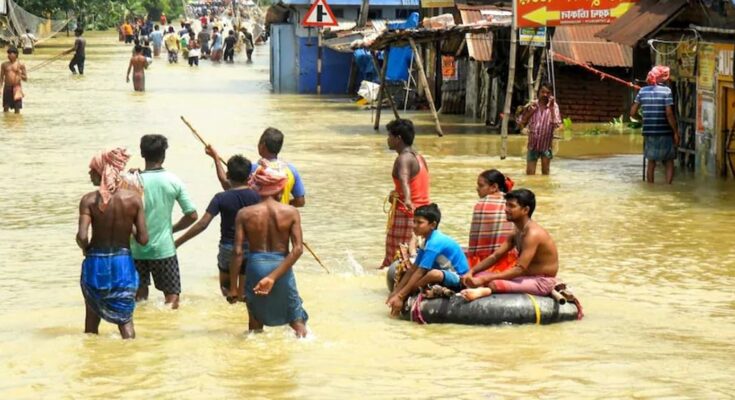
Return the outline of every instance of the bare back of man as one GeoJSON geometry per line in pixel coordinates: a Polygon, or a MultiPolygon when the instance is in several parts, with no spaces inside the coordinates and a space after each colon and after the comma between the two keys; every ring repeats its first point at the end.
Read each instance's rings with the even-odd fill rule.
{"type": "MultiPolygon", "coordinates": [[[[278,202],[266,200],[258,204],[246,208],[242,210],[242,214],[244,222],[244,229],[250,251],[255,252],[279,252],[288,253],[292,226],[300,219],[298,212],[294,207],[288,206],[278,202]]],[[[238,221],[240,218],[240,214],[238,214],[238,221]]]]}
{"type": "Polygon", "coordinates": [[[130,74],[131,68],[133,73],[133,82],[134,90],[142,92],[145,91],[145,70],[147,65],[147,61],[145,57],[141,53],[137,53],[131,57],[130,64],[128,70],[128,75],[130,74]]]}
{"type": "MultiPolygon", "coordinates": [[[[109,252],[118,252],[122,249],[129,249],[131,233],[140,244],[147,244],[148,236],[145,221],[145,215],[142,200],[139,194],[133,191],[120,189],[115,192],[103,212],[100,207],[102,199],[99,191],[89,192],[81,198],[79,210],[80,216],[77,237],[77,243],[87,257],[90,251],[109,252]],[[92,229],[91,240],[87,237],[90,225],[92,229]]],[[[98,333],[101,317],[88,302],[85,294],[86,315],[85,320],[85,333],[98,333]]],[[[121,335],[124,339],[135,338],[135,333],[132,316],[129,321],[124,323],[117,323],[121,335]]],[[[129,250],[126,254],[130,261],[130,270],[135,274],[129,250]]],[[[134,288],[131,288],[130,302],[134,305],[134,288]]],[[[93,181],[99,180],[99,175],[93,175],[93,181]]]]}
{"type": "Polygon", "coordinates": [[[244,291],[237,289],[238,270],[242,260],[242,243],[246,241],[249,247],[248,264],[246,268],[246,279],[254,283],[244,283],[252,288],[245,288],[246,293],[250,290],[248,301],[249,319],[249,330],[254,331],[261,331],[265,322],[256,317],[257,311],[268,313],[261,303],[259,311],[253,301],[267,297],[277,304],[293,301],[294,295],[298,300],[297,304],[285,305],[295,314],[302,314],[303,318],[287,321],[298,337],[306,336],[306,314],[301,307],[301,301],[296,290],[291,269],[303,252],[302,236],[300,216],[296,208],[280,203],[271,195],[255,205],[244,208],[238,212],[235,224],[235,240],[230,269],[230,301],[244,291]],[[277,262],[277,266],[255,283],[258,278],[253,278],[253,270],[249,269],[252,264],[257,264],[259,255],[274,254],[286,254],[277,262]],[[282,277],[290,282],[280,282],[276,291],[276,284],[282,277]],[[289,296],[279,300],[276,296],[289,296]]]}
{"type": "Polygon", "coordinates": [[[95,248],[130,248],[130,237],[134,232],[134,226],[139,223],[138,218],[144,218],[142,199],[138,193],[128,190],[118,190],[112,197],[105,211],[101,211],[99,207],[101,197],[98,191],[88,193],[82,199],[79,212],[85,211],[91,218],[92,236],[88,246],[95,248]]]}

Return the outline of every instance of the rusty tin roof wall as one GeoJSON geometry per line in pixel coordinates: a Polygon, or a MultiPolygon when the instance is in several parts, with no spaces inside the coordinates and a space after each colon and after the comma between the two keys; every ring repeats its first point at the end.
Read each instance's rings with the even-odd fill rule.
{"type": "MultiPolygon", "coordinates": [[[[466,38],[467,47],[470,58],[479,61],[491,61],[493,49],[493,35],[490,31],[486,33],[478,33],[468,34],[466,38]]],[[[471,24],[486,21],[488,17],[482,14],[483,10],[494,11],[511,11],[494,6],[478,6],[458,5],[463,25],[464,24],[471,24]]]]}
{"type": "Polygon", "coordinates": [[[641,0],[638,4],[634,5],[629,11],[606,27],[597,34],[598,37],[629,46],[635,46],[639,40],[644,38],[657,30],[670,19],[680,13],[687,4],[687,0],[641,0]]]}
{"type": "Polygon", "coordinates": [[[563,55],[581,62],[598,66],[609,67],[632,67],[632,48],[621,44],[606,41],[595,36],[599,31],[608,25],[568,25],[566,26],[558,26],[555,31],[552,41],[554,51],[563,55]]]}

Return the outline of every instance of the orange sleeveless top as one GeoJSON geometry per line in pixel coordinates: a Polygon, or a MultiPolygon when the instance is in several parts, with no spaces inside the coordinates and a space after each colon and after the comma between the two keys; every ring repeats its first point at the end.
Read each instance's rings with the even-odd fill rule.
{"type": "MultiPolygon", "coordinates": [[[[409,180],[409,187],[411,194],[411,201],[414,209],[430,203],[429,195],[430,187],[430,178],[424,158],[418,154],[414,154],[418,161],[419,165],[419,170],[417,174],[409,180]]],[[[400,180],[394,177],[393,178],[395,189],[399,196],[399,199],[403,200],[404,196],[401,185],[400,180]]],[[[400,200],[397,205],[397,209],[405,214],[411,215],[400,200]]]]}

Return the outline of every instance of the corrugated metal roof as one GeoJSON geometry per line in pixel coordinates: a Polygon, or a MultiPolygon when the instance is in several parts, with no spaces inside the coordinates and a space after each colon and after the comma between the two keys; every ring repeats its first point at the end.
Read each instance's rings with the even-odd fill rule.
{"type": "Polygon", "coordinates": [[[588,64],[607,67],[632,67],[632,48],[627,46],[612,42],[608,42],[595,36],[599,31],[608,25],[563,25],[556,28],[552,42],[554,51],[572,59],[588,64]]]}
{"type": "MultiPolygon", "coordinates": [[[[512,13],[509,9],[504,9],[493,6],[471,6],[458,4],[457,7],[460,12],[463,24],[474,24],[484,22],[488,22],[511,21],[512,13]]],[[[493,36],[492,32],[484,33],[472,33],[466,35],[466,41],[469,57],[477,61],[492,61],[493,36]]]]}
{"type": "Polygon", "coordinates": [[[687,4],[687,0],[642,0],[633,6],[629,11],[596,34],[596,36],[614,42],[620,43],[629,46],[635,46],[637,42],[655,32],[668,21],[679,14],[687,4]]]}

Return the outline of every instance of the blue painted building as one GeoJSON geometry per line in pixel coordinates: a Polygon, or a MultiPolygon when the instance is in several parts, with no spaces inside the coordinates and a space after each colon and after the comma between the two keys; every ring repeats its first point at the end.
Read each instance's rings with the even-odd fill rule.
{"type": "MultiPolygon", "coordinates": [[[[273,91],[279,93],[316,93],[317,79],[317,30],[301,27],[301,21],[311,5],[311,0],[282,0],[283,5],[290,9],[286,22],[270,24],[270,75],[273,91]]],[[[322,65],[322,94],[347,94],[350,69],[353,55],[349,53],[341,53],[330,49],[325,46],[323,50],[322,65]]],[[[406,19],[410,12],[419,10],[419,0],[370,0],[368,19],[382,19],[387,20],[406,19]]],[[[326,0],[341,25],[348,28],[357,21],[362,0],[326,0]]]]}

